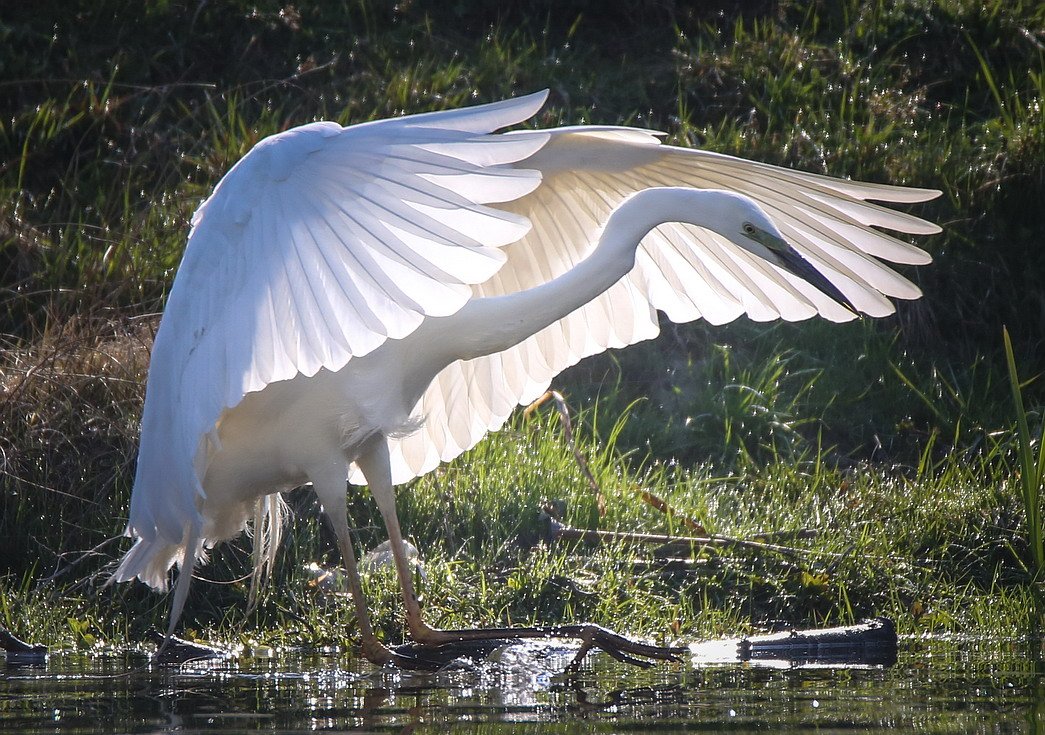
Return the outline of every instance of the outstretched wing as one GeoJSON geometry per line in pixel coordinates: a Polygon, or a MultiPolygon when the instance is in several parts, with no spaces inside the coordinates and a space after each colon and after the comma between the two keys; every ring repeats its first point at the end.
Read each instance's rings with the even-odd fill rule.
{"type": "MultiPolygon", "coordinates": [[[[654,132],[633,129],[584,127],[553,130],[549,143],[517,165],[542,172],[542,184],[535,191],[503,207],[532,221],[529,234],[505,248],[507,264],[474,289],[476,296],[491,296],[530,288],[565,272],[591,251],[609,214],[631,193],[654,186],[686,186],[737,191],[757,201],[792,244],[861,311],[878,317],[894,311],[888,297],[910,299],[921,295],[917,287],[882,263],[925,264],[931,259],[925,252],[877,228],[912,234],[938,233],[937,225],[867,201],[909,203],[930,200],[940,192],[835,179],[703,151],[661,145],[654,132]]],[[[475,445],[487,432],[500,428],[516,405],[538,397],[558,373],[586,356],[657,336],[657,309],[678,323],[703,318],[717,325],[746,314],[754,320],[801,320],[818,314],[832,321],[846,321],[855,315],[800,279],[755,258],[715,233],[688,225],[669,224],[658,227],[643,240],[632,273],[597,299],[507,351],[446,367],[432,384],[414,411],[426,420],[419,433],[391,440],[394,481],[401,482],[426,472],[475,445]]]]}
{"type": "Polygon", "coordinates": [[[530,156],[549,140],[545,132],[493,137],[490,131],[530,118],[544,102],[546,92],[490,105],[414,116],[344,128],[334,123],[313,123],[265,139],[236,164],[194,216],[189,241],[158,331],[147,387],[142,438],[128,531],[148,543],[160,535],[167,544],[180,542],[188,526],[200,530],[195,500],[204,493],[199,480],[209,445],[216,448],[216,424],[223,410],[236,406],[246,394],[300,374],[311,376],[322,368],[336,371],[390,339],[409,335],[427,316],[452,314],[472,297],[472,286],[487,280],[507,261],[502,247],[525,236],[531,226],[525,216],[487,205],[519,199],[540,184],[540,172],[514,164],[530,156]]]}

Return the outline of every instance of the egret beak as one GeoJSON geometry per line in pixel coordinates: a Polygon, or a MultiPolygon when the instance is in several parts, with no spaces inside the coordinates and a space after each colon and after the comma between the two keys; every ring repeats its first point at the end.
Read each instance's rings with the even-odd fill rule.
{"type": "Polygon", "coordinates": [[[774,264],[807,282],[855,314],[859,315],[859,311],[841,291],[785,240],[771,233],[759,229],[750,236],[770,251],[775,257],[774,264]]]}

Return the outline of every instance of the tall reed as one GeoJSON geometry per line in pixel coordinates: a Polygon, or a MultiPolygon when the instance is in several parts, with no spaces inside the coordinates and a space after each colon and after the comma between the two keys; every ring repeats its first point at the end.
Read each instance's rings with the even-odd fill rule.
{"type": "Polygon", "coordinates": [[[1034,565],[1032,572],[1035,580],[1039,582],[1045,565],[1045,549],[1043,545],[1043,536],[1041,506],[1041,496],[1045,479],[1045,421],[1042,422],[1041,432],[1036,443],[1032,440],[1027,413],[1022,394],[1023,384],[1019,381],[1012,345],[1007,328],[1002,329],[1010,382],[1016,414],[1019,470],[1019,485],[1023,502],[1027,528],[1027,538],[1034,565]]]}

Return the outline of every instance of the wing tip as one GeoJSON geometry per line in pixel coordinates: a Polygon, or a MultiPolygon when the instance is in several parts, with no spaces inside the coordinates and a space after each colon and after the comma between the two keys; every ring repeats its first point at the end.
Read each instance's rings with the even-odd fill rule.
{"type": "Polygon", "coordinates": [[[879,184],[849,179],[843,179],[846,183],[869,188],[859,198],[871,201],[907,204],[921,203],[933,200],[939,197],[943,194],[942,190],[931,188],[924,188],[890,184],[879,184]]]}
{"type": "Polygon", "coordinates": [[[942,190],[932,188],[902,187],[911,196],[907,201],[914,202],[921,202],[930,201],[942,196],[943,192],[942,190]]]}

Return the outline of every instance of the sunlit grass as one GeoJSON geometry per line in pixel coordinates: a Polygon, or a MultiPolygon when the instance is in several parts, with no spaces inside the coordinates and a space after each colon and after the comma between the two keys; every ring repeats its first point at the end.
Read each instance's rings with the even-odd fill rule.
{"type": "MultiPolygon", "coordinates": [[[[1005,490],[1006,464],[999,455],[975,458],[952,455],[913,474],[906,468],[861,466],[839,471],[813,456],[752,466],[722,476],[707,466],[684,469],[655,462],[635,470],[616,448],[603,445],[580,424],[578,442],[606,498],[606,514],[602,517],[553,413],[531,421],[516,420],[438,476],[426,478],[400,490],[403,526],[421,550],[426,575],[417,581],[430,623],[447,627],[591,621],[659,640],[689,640],[786,625],[849,624],[877,614],[895,618],[902,633],[953,632],[998,635],[1020,634],[1028,624],[1026,575],[1019,572],[1023,533],[1017,497],[1005,490]],[[639,498],[639,487],[663,497],[677,512],[697,519],[714,535],[744,540],[781,532],[773,548],[759,549],[723,544],[675,554],[683,561],[665,562],[652,546],[622,543],[603,546],[541,539],[540,503],[553,500],[570,526],[631,533],[689,534],[639,498]]],[[[245,615],[246,584],[219,585],[197,580],[185,624],[190,634],[218,641],[273,645],[348,645],[355,637],[351,604],[344,595],[327,596],[310,584],[304,561],[337,559],[312,500],[301,491],[290,538],[283,549],[277,579],[254,614],[245,615]]],[[[54,586],[35,587],[5,584],[8,626],[59,645],[84,646],[82,631],[66,619],[89,621],[98,640],[139,640],[146,626],[161,626],[166,610],[163,598],[130,586],[104,591],[88,585],[69,598],[54,586]]],[[[390,642],[402,640],[404,632],[395,576],[387,572],[369,576],[366,584],[379,633],[390,642]]],[[[352,508],[363,552],[383,539],[379,517],[369,501],[361,498],[352,508]]],[[[235,580],[249,568],[244,554],[225,550],[199,572],[207,580],[235,580]]]]}

